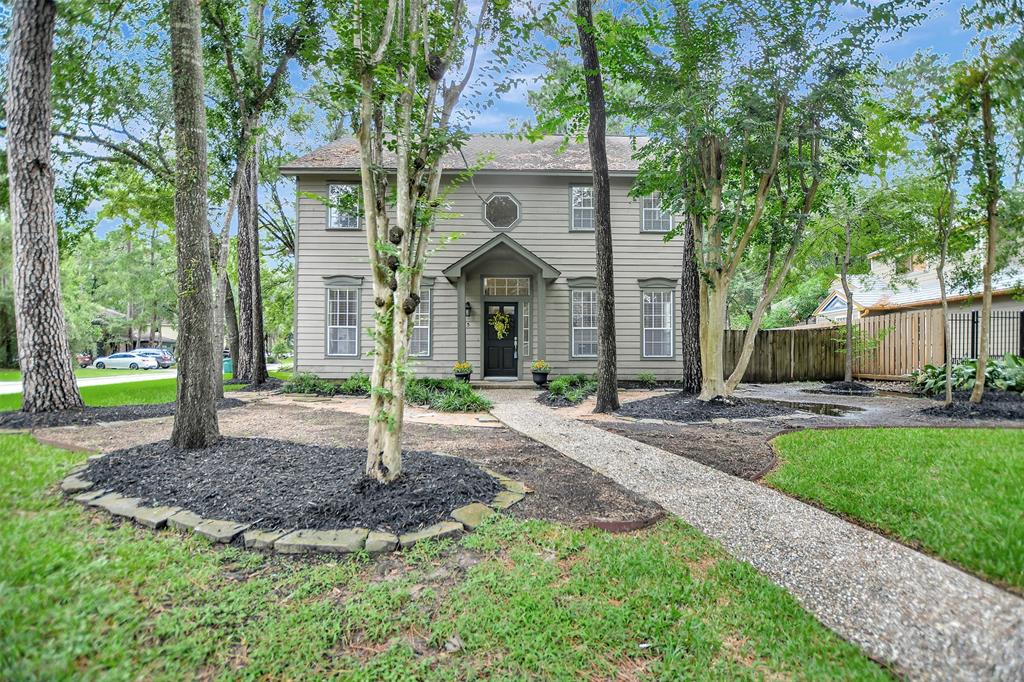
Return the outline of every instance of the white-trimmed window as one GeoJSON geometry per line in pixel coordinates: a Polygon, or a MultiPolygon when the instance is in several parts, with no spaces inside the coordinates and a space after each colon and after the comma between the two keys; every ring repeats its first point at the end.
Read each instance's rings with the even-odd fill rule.
{"type": "Polygon", "coordinates": [[[359,209],[359,186],[351,184],[329,184],[328,189],[329,206],[327,211],[328,221],[328,229],[349,230],[360,230],[361,220],[359,209]]]}
{"type": "Polygon", "coordinates": [[[667,289],[662,290],[643,290],[643,357],[649,358],[672,357],[673,353],[673,292],[667,289]]]}
{"type": "Polygon", "coordinates": [[[327,288],[327,355],[332,356],[358,356],[359,334],[358,323],[359,291],[354,288],[327,288]]]}
{"type": "Polygon", "coordinates": [[[574,231],[594,231],[594,203],[592,186],[572,185],[570,189],[571,220],[570,229],[574,231]]]}
{"type": "Polygon", "coordinates": [[[483,281],[484,296],[530,296],[530,277],[485,277],[483,281]]]}
{"type": "Polygon", "coordinates": [[[571,343],[572,357],[597,357],[597,294],[596,289],[573,289],[571,303],[571,343]]]}
{"type": "Polygon", "coordinates": [[[530,341],[531,339],[530,322],[531,302],[527,299],[524,303],[520,312],[521,342],[520,350],[524,357],[530,357],[531,347],[530,341]]]}
{"type": "Polygon", "coordinates": [[[642,223],[641,228],[643,232],[668,233],[672,227],[672,215],[668,212],[661,209],[661,196],[657,193],[645,196],[641,199],[642,213],[642,223]]]}
{"type": "Polygon", "coordinates": [[[431,328],[432,292],[431,288],[423,288],[420,293],[421,299],[419,304],[413,314],[411,320],[412,333],[409,348],[409,354],[413,357],[428,357],[431,353],[431,328]]]}

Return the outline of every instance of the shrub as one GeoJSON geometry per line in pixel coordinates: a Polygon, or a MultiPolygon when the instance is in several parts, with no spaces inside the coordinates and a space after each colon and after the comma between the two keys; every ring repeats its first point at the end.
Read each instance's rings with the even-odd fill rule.
{"type": "Polygon", "coordinates": [[[349,377],[340,383],[336,388],[337,394],[352,396],[369,396],[371,387],[370,378],[364,373],[359,371],[349,377]]]}
{"type": "MultiPolygon", "coordinates": [[[[985,387],[1024,393],[1024,358],[1007,354],[1003,359],[989,359],[985,373],[985,387]]],[[[941,394],[945,389],[945,365],[935,365],[927,364],[920,370],[915,370],[911,375],[911,382],[915,389],[930,395],[941,394]]],[[[977,359],[968,359],[952,367],[951,380],[953,391],[973,389],[977,367],[977,359]]]]}
{"type": "Polygon", "coordinates": [[[548,373],[552,370],[550,364],[546,362],[546,360],[540,359],[531,364],[531,372],[539,372],[548,373]]]}
{"type": "Polygon", "coordinates": [[[492,403],[474,390],[468,383],[451,379],[417,378],[409,381],[406,390],[406,400],[411,403],[419,405],[428,406],[434,410],[444,412],[476,412],[487,411],[492,407],[492,403]]]}
{"type": "Polygon", "coordinates": [[[593,376],[581,374],[560,376],[549,384],[548,391],[551,396],[560,397],[573,404],[579,404],[591,394],[596,391],[597,383],[593,376]]]}
{"type": "Polygon", "coordinates": [[[282,389],[284,393],[309,394],[332,396],[337,393],[338,387],[335,383],[321,378],[311,373],[299,373],[283,385],[282,389]]]}
{"type": "Polygon", "coordinates": [[[657,386],[657,378],[652,372],[644,372],[637,375],[637,380],[640,385],[646,388],[653,388],[657,386]]]}

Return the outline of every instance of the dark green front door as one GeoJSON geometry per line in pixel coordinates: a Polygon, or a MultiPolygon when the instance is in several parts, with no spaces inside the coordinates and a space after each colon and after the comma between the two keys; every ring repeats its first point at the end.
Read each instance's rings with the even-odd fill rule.
{"type": "Polygon", "coordinates": [[[484,377],[518,377],[518,303],[513,302],[503,303],[487,302],[485,308],[484,377]]]}

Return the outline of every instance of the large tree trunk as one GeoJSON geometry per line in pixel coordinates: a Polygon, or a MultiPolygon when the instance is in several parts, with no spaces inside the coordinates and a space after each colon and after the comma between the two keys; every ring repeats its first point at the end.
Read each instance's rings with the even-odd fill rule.
{"type": "Polygon", "coordinates": [[[239,352],[238,369],[235,373],[236,381],[247,384],[260,384],[266,380],[267,374],[264,344],[259,242],[258,200],[259,158],[257,151],[253,148],[246,157],[241,176],[238,195],[238,276],[239,320],[239,352]]]}
{"type": "Polygon", "coordinates": [[[578,31],[586,84],[589,114],[588,139],[593,178],[595,240],[596,254],[596,276],[598,307],[598,342],[597,389],[595,413],[611,412],[619,408],[617,385],[617,358],[615,328],[615,306],[612,238],[610,208],[610,186],[606,144],[606,107],[592,15],[591,0],[577,0],[578,31]]]}
{"type": "Polygon", "coordinates": [[[179,317],[177,404],[171,440],[175,446],[188,449],[208,447],[219,439],[219,429],[211,375],[218,370],[213,341],[213,301],[209,230],[207,212],[207,136],[199,8],[195,0],[170,0],[169,9],[171,44],[172,87],[174,99],[176,156],[174,208],[175,212],[179,317]]]}
{"type": "Polygon", "coordinates": [[[996,248],[998,237],[998,205],[1000,190],[1000,183],[994,124],[992,113],[991,94],[989,85],[986,81],[982,86],[981,97],[981,108],[983,128],[983,146],[986,170],[986,200],[987,246],[983,272],[983,291],[979,337],[979,349],[975,382],[969,402],[980,403],[984,395],[985,372],[989,356],[989,341],[991,322],[992,294],[992,286],[991,282],[996,258],[996,248]]]}
{"type": "Polygon", "coordinates": [[[56,6],[52,0],[15,0],[11,9],[10,49],[8,62],[7,141],[10,210],[12,223],[13,287],[19,359],[23,380],[23,411],[42,412],[81,407],[82,401],[75,381],[60,290],[58,242],[54,200],[54,171],[51,161],[52,117],[51,82],[56,6]]]}
{"type": "Polygon", "coordinates": [[[841,280],[846,300],[847,311],[845,333],[845,348],[844,381],[853,382],[853,358],[854,354],[853,343],[853,300],[848,279],[851,256],[852,229],[849,220],[844,223],[845,251],[841,271],[841,280]]]}
{"type": "Polygon", "coordinates": [[[239,343],[239,328],[234,294],[230,283],[226,283],[224,290],[224,315],[227,332],[227,337],[226,339],[233,370],[233,379],[236,375],[240,352],[239,343]]]}
{"type": "Polygon", "coordinates": [[[683,237],[683,251],[681,273],[681,295],[680,302],[681,324],[681,336],[680,359],[682,366],[680,381],[682,390],[688,393],[700,393],[702,378],[700,352],[700,279],[694,249],[694,238],[692,220],[688,218],[683,237]]]}
{"type": "Polygon", "coordinates": [[[702,380],[699,398],[706,401],[727,394],[724,376],[723,342],[726,323],[726,304],[728,296],[728,284],[717,277],[711,284],[702,278],[700,282],[700,309],[699,313],[702,324],[700,328],[700,349],[702,372],[702,380]]]}

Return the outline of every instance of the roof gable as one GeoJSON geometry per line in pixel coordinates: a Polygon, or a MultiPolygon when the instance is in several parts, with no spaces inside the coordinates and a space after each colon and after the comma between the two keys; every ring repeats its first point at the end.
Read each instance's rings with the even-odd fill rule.
{"type": "Polygon", "coordinates": [[[464,269],[496,248],[506,247],[536,268],[544,279],[551,281],[556,280],[562,273],[529,250],[524,247],[506,234],[499,234],[444,269],[442,274],[452,282],[457,281],[462,275],[464,269]]]}

